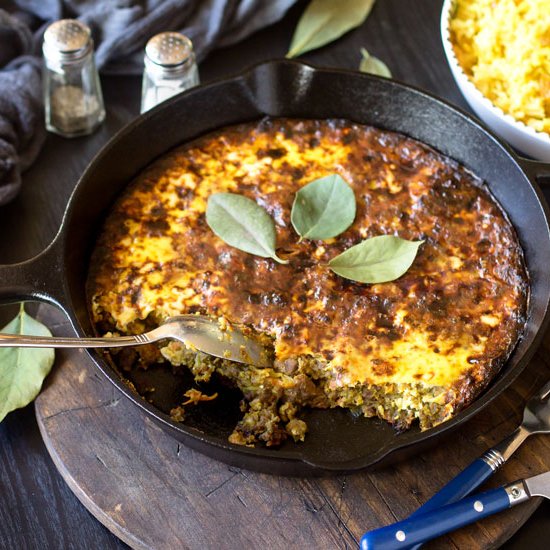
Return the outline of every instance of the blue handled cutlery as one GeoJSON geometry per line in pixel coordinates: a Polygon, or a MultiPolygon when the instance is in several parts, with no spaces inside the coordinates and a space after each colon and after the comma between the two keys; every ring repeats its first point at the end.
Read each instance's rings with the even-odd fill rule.
{"type": "Polygon", "coordinates": [[[409,548],[514,505],[518,504],[535,495],[550,497],[548,490],[545,494],[530,492],[546,478],[546,489],[550,489],[550,483],[544,474],[469,498],[465,498],[470,494],[503,465],[530,435],[550,432],[550,381],[530,399],[525,408],[522,423],[510,436],[478,458],[410,516],[407,520],[365,534],[361,540],[362,549],[373,548],[409,548]]]}
{"type": "Polygon", "coordinates": [[[521,503],[535,496],[541,496],[550,499],[550,472],[542,474],[460,500],[459,501],[425,513],[412,516],[405,520],[367,533],[361,539],[361,550],[374,550],[378,549],[389,550],[410,548],[411,545],[417,545],[493,514],[521,503]]]}

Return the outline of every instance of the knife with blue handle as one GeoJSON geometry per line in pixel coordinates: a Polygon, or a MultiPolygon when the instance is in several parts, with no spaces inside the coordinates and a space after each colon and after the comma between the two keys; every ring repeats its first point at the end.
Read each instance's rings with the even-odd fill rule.
{"type": "Polygon", "coordinates": [[[521,503],[535,496],[550,498],[550,471],[543,474],[513,483],[500,488],[477,494],[440,508],[417,515],[412,516],[405,520],[367,533],[361,538],[361,550],[395,550],[408,548],[414,545],[420,544],[471,523],[521,503]]]}
{"type": "MultiPolygon", "coordinates": [[[[459,474],[449,482],[425,503],[409,516],[410,518],[418,516],[460,500],[469,495],[494,473],[498,469],[504,464],[506,460],[512,453],[510,452],[506,459],[497,448],[493,448],[477,459],[459,474]]],[[[407,546],[408,550],[417,550],[421,547],[421,543],[417,545],[407,546]]],[[[513,439],[513,435],[505,440],[501,445],[513,439]]]]}

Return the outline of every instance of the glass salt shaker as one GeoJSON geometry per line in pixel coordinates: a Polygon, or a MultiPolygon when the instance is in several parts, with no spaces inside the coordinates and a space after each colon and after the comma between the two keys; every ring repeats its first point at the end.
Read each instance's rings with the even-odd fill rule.
{"type": "Polygon", "coordinates": [[[199,84],[199,77],[192,44],[190,40],[181,33],[173,32],[165,32],[156,35],[147,42],[144,59],[145,69],[143,75],[141,109],[141,113],[145,112],[165,100],[180,92],[199,84]]]}
{"type": "Polygon", "coordinates": [[[50,131],[66,137],[82,136],[92,133],[105,118],[105,113],[99,77],[95,66],[93,44],[89,27],[80,21],[71,19],[64,19],[52,23],[45,31],[43,44],[44,70],[43,80],[44,90],[46,128],[50,131]]]}

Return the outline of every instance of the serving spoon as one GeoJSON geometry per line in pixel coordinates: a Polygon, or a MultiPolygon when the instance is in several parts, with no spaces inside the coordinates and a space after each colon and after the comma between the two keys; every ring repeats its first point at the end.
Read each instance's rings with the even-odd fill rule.
{"type": "Polygon", "coordinates": [[[143,334],[124,336],[82,338],[76,337],[49,337],[0,334],[0,347],[41,347],[64,348],[116,348],[148,344],[168,339],[176,340],[191,348],[213,356],[260,367],[267,367],[272,366],[272,358],[266,348],[257,340],[231,325],[226,328],[222,328],[217,321],[204,316],[190,315],[183,315],[170,318],[158,327],[143,334]]]}

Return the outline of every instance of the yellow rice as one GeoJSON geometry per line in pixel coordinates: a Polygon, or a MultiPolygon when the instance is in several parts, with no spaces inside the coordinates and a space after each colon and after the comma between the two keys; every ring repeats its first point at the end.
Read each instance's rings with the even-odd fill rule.
{"type": "Polygon", "coordinates": [[[550,0],[458,0],[450,22],[451,36],[455,53],[462,68],[482,94],[507,113],[538,131],[550,133],[550,0]]]}

